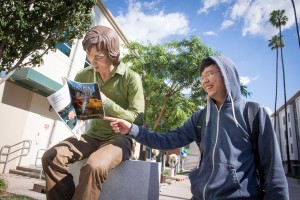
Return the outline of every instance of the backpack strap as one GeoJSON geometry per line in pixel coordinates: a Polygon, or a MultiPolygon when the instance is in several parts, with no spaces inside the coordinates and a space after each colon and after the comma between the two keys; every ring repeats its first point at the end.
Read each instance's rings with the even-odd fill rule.
{"type": "Polygon", "coordinates": [[[202,128],[204,124],[207,108],[206,106],[205,108],[201,110],[200,116],[198,121],[197,124],[197,138],[196,142],[199,148],[200,148],[201,134],[202,128]]]}
{"type": "Polygon", "coordinates": [[[258,147],[259,127],[259,118],[258,116],[259,104],[254,102],[246,102],[245,109],[244,111],[247,118],[246,122],[248,129],[249,134],[251,143],[252,143],[255,159],[256,168],[258,176],[259,182],[259,199],[263,199],[264,193],[265,193],[264,186],[264,181],[265,183],[264,176],[264,172],[260,162],[259,147],[258,147]]]}

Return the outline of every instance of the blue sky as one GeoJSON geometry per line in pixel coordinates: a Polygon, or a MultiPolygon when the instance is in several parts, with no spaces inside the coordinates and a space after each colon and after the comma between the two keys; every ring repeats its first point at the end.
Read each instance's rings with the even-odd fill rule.
{"type": "MultiPolygon", "coordinates": [[[[275,82],[276,50],[272,51],[268,46],[268,41],[272,36],[277,34],[279,31],[268,22],[270,13],[274,10],[285,10],[285,14],[289,19],[286,25],[282,29],[285,46],[283,52],[286,81],[286,94],[288,99],[300,89],[300,51],[296,33],[295,20],[291,0],[282,0],[278,1],[272,0],[161,0],[149,1],[127,0],[102,0],[114,17],[117,23],[129,40],[141,42],[145,44],[149,41],[154,44],[157,43],[164,43],[170,40],[180,40],[194,36],[199,36],[205,45],[230,58],[235,62],[242,82],[247,85],[248,89],[252,94],[248,100],[258,102],[274,112],[275,82]]],[[[280,63],[279,68],[279,76],[278,99],[277,108],[284,104],[282,70],[280,63]]],[[[300,1],[295,1],[297,11],[298,23],[300,19],[300,1]]]]}

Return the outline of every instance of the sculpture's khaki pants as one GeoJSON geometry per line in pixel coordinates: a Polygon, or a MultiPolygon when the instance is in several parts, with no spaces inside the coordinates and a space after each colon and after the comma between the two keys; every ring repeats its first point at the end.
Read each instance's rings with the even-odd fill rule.
{"type": "Polygon", "coordinates": [[[42,159],[44,174],[45,172],[46,186],[47,193],[46,194],[48,200],[61,200],[65,199],[80,200],[97,200],[102,188],[102,183],[106,180],[108,172],[121,163],[121,162],[130,158],[132,143],[130,139],[124,137],[120,137],[109,141],[99,141],[84,134],[79,141],[73,137],[67,139],[54,146],[45,152],[42,159]],[[75,188],[73,177],[68,171],[68,164],[73,163],[79,160],[85,159],[88,158],[87,163],[80,169],[79,183],[77,187],[75,188]]]}

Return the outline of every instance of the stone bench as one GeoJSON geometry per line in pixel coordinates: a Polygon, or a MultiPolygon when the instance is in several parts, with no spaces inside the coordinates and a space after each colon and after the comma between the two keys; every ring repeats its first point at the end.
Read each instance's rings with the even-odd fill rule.
{"type": "MultiPolygon", "coordinates": [[[[156,162],[152,162],[136,160],[129,160],[125,161],[110,172],[107,179],[104,183],[99,200],[159,200],[160,178],[160,163],[156,162]]],[[[87,159],[69,165],[69,172],[73,175],[75,184],[76,186],[78,183],[80,169],[87,159]]]]}

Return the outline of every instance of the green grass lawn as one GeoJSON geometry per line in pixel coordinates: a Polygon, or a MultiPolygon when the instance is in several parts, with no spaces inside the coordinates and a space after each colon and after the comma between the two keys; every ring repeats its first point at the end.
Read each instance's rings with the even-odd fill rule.
{"type": "Polygon", "coordinates": [[[0,176],[0,200],[36,200],[33,198],[22,195],[13,194],[6,191],[8,186],[8,181],[1,173],[0,176]]]}
{"type": "Polygon", "coordinates": [[[0,200],[36,200],[33,198],[22,195],[19,195],[6,192],[0,192],[0,200]]]}

